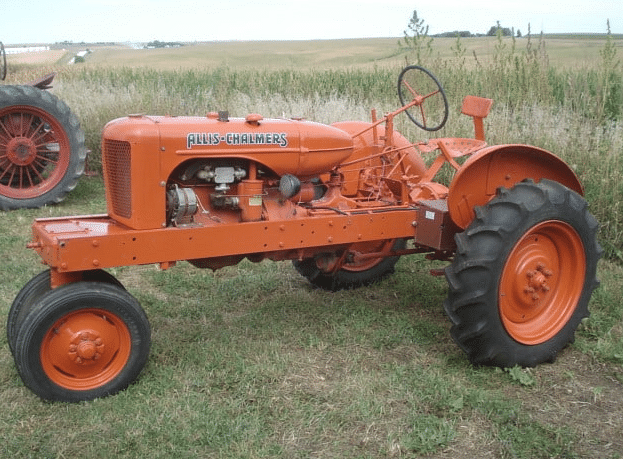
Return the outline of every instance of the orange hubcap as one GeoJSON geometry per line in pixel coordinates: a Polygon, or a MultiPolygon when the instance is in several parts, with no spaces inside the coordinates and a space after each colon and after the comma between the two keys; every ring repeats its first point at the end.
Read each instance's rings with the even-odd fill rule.
{"type": "Polygon", "coordinates": [[[46,333],[41,347],[40,356],[43,369],[48,377],[57,385],[72,390],[89,390],[102,386],[115,378],[123,369],[130,355],[131,341],[129,330],[122,320],[110,312],[98,309],[85,309],[62,316],[46,333]]]}
{"type": "Polygon", "coordinates": [[[545,342],[555,336],[565,325],[573,314],[582,292],[585,274],[585,258],[582,241],[576,231],[566,223],[558,221],[546,221],[535,226],[522,237],[511,251],[502,274],[499,293],[499,310],[503,324],[509,334],[518,342],[529,345],[535,345],[545,342]]]}

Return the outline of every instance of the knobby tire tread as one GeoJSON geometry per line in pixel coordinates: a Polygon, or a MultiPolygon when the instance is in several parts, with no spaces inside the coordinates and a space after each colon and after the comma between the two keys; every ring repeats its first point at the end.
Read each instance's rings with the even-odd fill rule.
{"type": "Polygon", "coordinates": [[[451,336],[467,355],[472,364],[505,367],[521,366],[532,367],[543,362],[553,362],[559,351],[574,340],[574,333],[582,319],[589,316],[588,303],[593,291],[599,284],[596,278],[596,264],[603,252],[596,239],[598,223],[590,213],[586,201],[576,193],[556,182],[545,180],[536,183],[529,180],[517,184],[513,189],[499,189],[497,196],[484,206],[475,208],[476,218],[465,231],[456,235],[457,249],[454,260],[445,272],[449,287],[448,296],[444,303],[444,308],[452,323],[451,336]],[[571,317],[557,334],[545,342],[534,345],[521,344],[508,334],[501,320],[498,308],[499,283],[507,258],[515,243],[534,225],[547,220],[559,220],[570,224],[581,238],[586,258],[586,268],[584,282],[580,298],[571,317]]]}

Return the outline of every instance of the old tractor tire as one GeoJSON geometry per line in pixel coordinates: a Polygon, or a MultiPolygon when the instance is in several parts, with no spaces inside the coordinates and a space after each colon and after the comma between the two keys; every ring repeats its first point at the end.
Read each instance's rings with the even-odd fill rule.
{"type": "Polygon", "coordinates": [[[593,291],[597,287],[596,268],[602,250],[596,239],[598,223],[589,212],[586,201],[578,194],[556,182],[543,180],[538,183],[524,181],[509,189],[499,189],[496,197],[483,207],[476,208],[476,218],[466,230],[456,236],[457,252],[451,265],[445,269],[450,291],[443,306],[452,323],[451,334],[473,364],[506,367],[520,366],[531,367],[543,362],[553,362],[561,349],[574,340],[574,333],[581,320],[589,315],[588,304],[593,291]]]}
{"type": "Polygon", "coordinates": [[[23,320],[17,333],[14,356],[17,368],[24,384],[42,399],[54,401],[74,402],[94,399],[115,393],[125,388],[137,378],[148,358],[151,340],[149,322],[138,302],[122,287],[104,282],[78,282],[59,287],[41,296],[27,316],[23,320]]]}
{"type": "MultiPolygon", "coordinates": [[[[359,263],[345,263],[343,267],[337,271],[329,273],[322,270],[318,265],[315,258],[309,258],[301,260],[294,260],[293,264],[298,273],[304,277],[312,284],[325,290],[336,291],[343,289],[352,289],[373,283],[394,272],[394,268],[400,257],[394,255],[393,257],[375,258],[359,263]]],[[[394,241],[385,241],[381,242],[381,247],[371,247],[369,243],[364,243],[359,248],[356,244],[355,249],[360,248],[364,254],[366,248],[368,252],[380,249],[388,242],[393,243],[393,250],[401,250],[405,248],[406,244],[405,240],[401,239],[394,241]]]]}
{"type": "Polygon", "coordinates": [[[66,194],[74,189],[84,170],[87,152],[84,141],[84,134],[76,117],[65,103],[49,92],[30,86],[20,86],[8,85],[0,87],[0,210],[9,210],[21,208],[37,208],[62,201],[66,194]]]}
{"type": "MultiPolygon", "coordinates": [[[[51,283],[50,270],[48,269],[39,273],[28,281],[18,293],[10,308],[7,319],[7,340],[12,354],[14,354],[14,350],[16,338],[16,332],[24,319],[32,309],[39,298],[51,290],[51,283]]],[[[108,272],[101,270],[84,271],[82,280],[96,282],[103,282],[119,286],[123,288],[121,282],[108,272]]]]}

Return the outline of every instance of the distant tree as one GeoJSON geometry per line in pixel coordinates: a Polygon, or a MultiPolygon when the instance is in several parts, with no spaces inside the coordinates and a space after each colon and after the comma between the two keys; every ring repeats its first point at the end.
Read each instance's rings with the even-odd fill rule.
{"type": "Polygon", "coordinates": [[[453,38],[460,37],[464,38],[473,37],[474,35],[469,31],[453,31],[449,32],[445,32],[433,35],[435,36],[433,37],[448,38],[453,38]]]}
{"type": "Polygon", "coordinates": [[[150,42],[144,47],[149,48],[170,48],[179,47],[183,46],[183,44],[178,42],[162,42],[158,40],[157,40],[150,42]]]}
{"type": "Polygon", "coordinates": [[[502,28],[499,21],[498,20],[496,25],[491,27],[487,33],[487,36],[496,36],[498,35],[498,31],[500,31],[501,35],[504,36],[513,36],[513,32],[512,29],[508,28],[502,28]]]}

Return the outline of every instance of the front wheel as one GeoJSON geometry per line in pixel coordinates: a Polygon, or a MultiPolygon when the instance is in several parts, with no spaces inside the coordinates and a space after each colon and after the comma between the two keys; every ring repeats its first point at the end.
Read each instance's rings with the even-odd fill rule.
{"type": "Polygon", "coordinates": [[[103,282],[82,282],[61,286],[41,296],[32,309],[20,324],[15,343],[14,356],[18,371],[25,385],[43,399],[56,401],[73,402],[94,399],[118,392],[134,381],[147,361],[150,347],[150,329],[148,320],[138,302],[120,286],[103,282]]]}
{"type": "MultiPolygon", "coordinates": [[[[14,354],[15,343],[17,339],[17,331],[25,318],[29,314],[40,298],[51,290],[51,274],[49,269],[39,273],[39,274],[29,280],[19,292],[13,302],[10,308],[7,319],[7,339],[12,354],[14,354]]],[[[82,281],[104,282],[122,287],[124,286],[111,274],[103,270],[91,270],[82,273],[82,281]]]]}
{"type": "Polygon", "coordinates": [[[466,230],[456,236],[457,252],[452,265],[445,270],[450,289],[444,307],[453,324],[451,335],[467,354],[472,363],[508,367],[517,365],[531,367],[546,361],[553,361],[560,350],[574,340],[574,333],[581,320],[589,315],[588,303],[596,285],[596,266],[602,251],[596,239],[598,224],[587,208],[587,203],[581,196],[556,182],[543,180],[538,183],[530,181],[521,182],[510,190],[502,189],[486,206],[476,209],[476,218],[466,230]]]}

